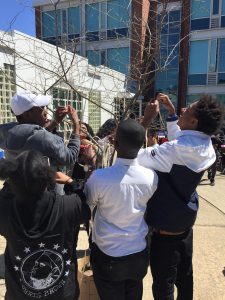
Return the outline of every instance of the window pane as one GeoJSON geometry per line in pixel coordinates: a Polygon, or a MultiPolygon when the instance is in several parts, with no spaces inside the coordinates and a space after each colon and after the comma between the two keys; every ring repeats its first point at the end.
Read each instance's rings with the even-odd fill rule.
{"type": "Polygon", "coordinates": [[[168,35],[161,35],[160,40],[160,48],[163,47],[167,47],[168,41],[168,35]]]}
{"type": "Polygon", "coordinates": [[[68,34],[79,33],[80,33],[80,8],[78,7],[71,7],[69,8],[68,9],[68,34]]]}
{"type": "Polygon", "coordinates": [[[93,65],[96,66],[100,65],[100,53],[97,49],[97,51],[93,50],[90,50],[86,52],[86,55],[88,59],[88,62],[93,65]]]}
{"type": "Polygon", "coordinates": [[[210,56],[209,71],[211,72],[215,72],[216,70],[216,65],[217,49],[217,40],[215,39],[213,40],[211,40],[210,56]]]}
{"type": "Polygon", "coordinates": [[[45,37],[52,37],[56,36],[56,31],[57,33],[57,35],[61,35],[61,17],[60,10],[44,12],[42,14],[42,36],[45,37]],[[57,31],[56,29],[57,27],[57,31]]]}
{"type": "Polygon", "coordinates": [[[179,58],[180,57],[171,55],[168,59],[168,68],[178,68],[179,62],[179,58]]]}
{"type": "Polygon", "coordinates": [[[194,75],[189,75],[188,78],[188,84],[191,85],[206,85],[207,74],[196,74],[194,75]]]}
{"type": "Polygon", "coordinates": [[[202,74],[207,73],[208,69],[208,40],[204,40],[200,41],[195,41],[190,43],[190,47],[189,66],[189,74],[202,74]]]}
{"type": "Polygon", "coordinates": [[[128,28],[119,28],[121,29],[117,29],[107,30],[107,38],[110,39],[117,39],[125,37],[128,37],[128,28]]]}
{"type": "Polygon", "coordinates": [[[218,76],[218,84],[225,84],[225,73],[219,73],[218,76]]]}
{"type": "Polygon", "coordinates": [[[123,47],[125,48],[118,48],[108,49],[107,52],[107,63],[108,67],[120,72],[126,74],[128,73],[129,61],[129,50],[128,46],[127,48],[123,47]]]}
{"type": "Polygon", "coordinates": [[[99,3],[94,3],[96,4],[88,4],[84,7],[86,7],[86,30],[89,31],[98,31],[99,29],[99,20],[100,14],[99,7],[99,3]]]}
{"type": "Polygon", "coordinates": [[[130,14],[130,0],[112,0],[107,2],[107,29],[119,28],[123,28],[125,27],[129,28],[130,14]]]}
{"type": "Polygon", "coordinates": [[[222,10],[221,14],[224,15],[225,15],[225,0],[222,0],[222,10]]]}
{"type": "Polygon", "coordinates": [[[221,19],[221,27],[225,27],[225,16],[222,16],[221,19]]]}
{"type": "Polygon", "coordinates": [[[169,14],[169,22],[180,21],[180,10],[174,10],[176,11],[171,11],[169,14]]]}
{"type": "Polygon", "coordinates": [[[178,78],[178,70],[168,70],[167,73],[167,79],[170,80],[176,80],[177,82],[178,78]]]}
{"type": "Polygon", "coordinates": [[[199,18],[210,17],[210,10],[211,0],[192,0],[191,17],[193,19],[199,18]]]}
{"type": "Polygon", "coordinates": [[[209,29],[210,19],[208,18],[205,18],[201,19],[196,19],[191,21],[191,30],[198,30],[209,29]]]}
{"type": "Polygon", "coordinates": [[[175,45],[179,43],[179,34],[171,34],[170,36],[169,34],[168,46],[170,46],[175,45]]]}
{"type": "Polygon", "coordinates": [[[172,33],[179,33],[180,31],[180,22],[176,22],[174,23],[170,23],[169,26],[169,31],[170,35],[172,33]]]}
{"type": "Polygon", "coordinates": [[[99,41],[99,31],[95,31],[97,32],[90,32],[86,33],[86,40],[91,41],[99,41]]]}
{"type": "Polygon", "coordinates": [[[225,39],[219,39],[219,51],[218,72],[225,72],[225,39]]]}
{"type": "Polygon", "coordinates": [[[213,0],[213,15],[217,15],[219,12],[219,0],[213,0]]]}

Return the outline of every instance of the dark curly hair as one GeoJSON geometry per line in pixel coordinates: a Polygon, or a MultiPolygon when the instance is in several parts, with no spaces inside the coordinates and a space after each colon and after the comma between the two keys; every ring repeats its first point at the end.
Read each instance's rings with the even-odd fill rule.
{"type": "Polygon", "coordinates": [[[14,159],[4,159],[0,160],[0,179],[8,181],[12,189],[12,191],[18,194],[39,195],[45,191],[46,187],[54,185],[55,181],[55,171],[48,165],[47,161],[47,157],[43,157],[43,156],[40,152],[31,150],[32,151],[24,151],[14,159]]]}
{"type": "Polygon", "coordinates": [[[194,114],[198,121],[198,124],[196,130],[199,131],[203,132],[206,134],[210,135],[215,134],[219,130],[222,125],[224,117],[224,107],[217,101],[213,97],[208,95],[205,95],[201,97],[200,98],[196,105],[194,114]]]}
{"type": "Polygon", "coordinates": [[[118,121],[114,119],[108,119],[99,129],[96,135],[101,139],[109,135],[113,132],[113,130],[117,128],[118,124],[118,121]]]}
{"type": "Polygon", "coordinates": [[[89,141],[90,139],[90,136],[91,136],[92,137],[94,136],[94,133],[92,128],[88,123],[82,122],[80,123],[83,124],[86,126],[88,134],[90,135],[89,137],[88,135],[87,138],[89,141]]]}

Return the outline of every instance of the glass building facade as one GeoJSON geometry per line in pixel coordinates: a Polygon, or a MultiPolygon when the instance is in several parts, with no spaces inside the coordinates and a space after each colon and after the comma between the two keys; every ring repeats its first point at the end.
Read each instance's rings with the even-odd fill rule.
{"type": "Polygon", "coordinates": [[[191,41],[190,44],[189,67],[188,85],[207,85],[209,82],[211,74],[215,75],[215,84],[225,84],[225,37],[220,39],[212,39],[191,41]]]}
{"type": "Polygon", "coordinates": [[[191,3],[191,30],[201,30],[220,27],[225,28],[225,0],[192,0],[191,3]]]}
{"type": "Polygon", "coordinates": [[[156,73],[155,84],[155,92],[164,92],[170,95],[170,97],[175,105],[177,101],[178,86],[179,64],[180,31],[181,21],[181,13],[180,9],[179,9],[169,11],[166,15],[159,13],[157,20],[157,27],[160,39],[159,69],[160,70],[156,73]]]}
{"type": "Polygon", "coordinates": [[[81,16],[82,12],[81,5],[53,11],[42,11],[42,39],[45,41],[55,45],[61,45],[76,40],[78,46],[81,41],[86,41],[86,49],[84,53],[78,52],[82,54],[88,57],[89,63],[95,66],[104,65],[122,73],[126,74],[129,72],[130,54],[130,47],[117,44],[113,47],[100,50],[97,42],[103,42],[109,40],[120,41],[128,38],[129,36],[130,21],[131,15],[131,4],[130,0],[111,0],[109,1],[86,4],[84,5],[85,13],[85,23],[81,26],[81,16]]]}

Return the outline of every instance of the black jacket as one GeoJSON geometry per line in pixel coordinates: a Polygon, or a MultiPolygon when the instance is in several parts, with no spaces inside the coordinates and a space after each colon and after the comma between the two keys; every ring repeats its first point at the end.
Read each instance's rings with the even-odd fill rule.
{"type": "Polygon", "coordinates": [[[0,234],[4,236],[7,241],[5,253],[5,266],[6,300],[13,300],[43,299],[50,300],[56,299],[65,300],[71,300],[78,299],[79,293],[79,288],[77,280],[77,268],[76,247],[82,211],[82,202],[79,196],[75,194],[64,196],[59,196],[52,192],[46,192],[41,196],[15,196],[4,188],[0,193],[0,234]]]}

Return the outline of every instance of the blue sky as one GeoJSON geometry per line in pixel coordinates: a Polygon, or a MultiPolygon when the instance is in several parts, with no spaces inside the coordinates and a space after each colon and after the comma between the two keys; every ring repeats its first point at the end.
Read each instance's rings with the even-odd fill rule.
{"type": "Polygon", "coordinates": [[[25,33],[30,35],[35,36],[35,23],[34,10],[32,7],[32,0],[1,0],[0,7],[0,30],[10,30],[14,29],[25,33]]]}

